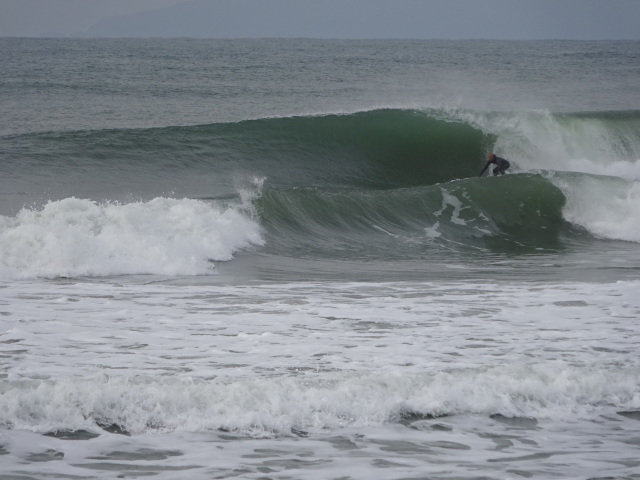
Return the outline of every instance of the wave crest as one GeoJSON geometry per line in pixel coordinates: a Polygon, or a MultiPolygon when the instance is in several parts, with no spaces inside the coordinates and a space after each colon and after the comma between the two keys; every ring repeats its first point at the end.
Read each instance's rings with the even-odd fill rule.
{"type": "Polygon", "coordinates": [[[11,279],[39,277],[53,277],[102,276],[116,274],[142,274],[193,275],[211,273],[212,261],[230,260],[236,251],[263,244],[261,228],[256,221],[236,207],[218,205],[197,200],[157,198],[147,202],[136,202],[127,204],[99,203],[84,199],[69,198],[59,201],[50,202],[41,210],[25,208],[14,218],[0,216],[0,277],[11,279]]]}

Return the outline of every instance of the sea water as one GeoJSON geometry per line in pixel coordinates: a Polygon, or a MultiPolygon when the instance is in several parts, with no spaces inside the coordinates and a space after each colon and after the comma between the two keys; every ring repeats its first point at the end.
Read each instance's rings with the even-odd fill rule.
{"type": "Polygon", "coordinates": [[[0,478],[218,478],[323,479],[638,478],[640,470],[640,216],[640,42],[564,42],[264,40],[140,40],[0,39],[0,478]],[[477,178],[490,151],[510,160],[512,167],[505,177],[477,178]]]}

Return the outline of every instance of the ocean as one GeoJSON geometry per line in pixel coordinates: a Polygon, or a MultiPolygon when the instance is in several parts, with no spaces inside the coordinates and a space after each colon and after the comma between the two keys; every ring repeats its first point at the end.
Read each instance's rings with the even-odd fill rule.
{"type": "Polygon", "coordinates": [[[0,43],[0,479],[342,479],[640,479],[640,42],[335,40],[53,39],[1,38],[0,43]],[[511,161],[507,175],[478,177],[490,151],[511,161]]]}

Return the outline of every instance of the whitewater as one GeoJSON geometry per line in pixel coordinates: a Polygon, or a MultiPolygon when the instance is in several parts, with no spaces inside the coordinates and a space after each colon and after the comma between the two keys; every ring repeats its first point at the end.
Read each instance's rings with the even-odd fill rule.
{"type": "Polygon", "coordinates": [[[92,478],[399,479],[555,478],[560,479],[637,478],[640,414],[640,198],[639,42],[491,42],[284,40],[140,40],[0,39],[0,175],[0,479],[92,478]],[[478,178],[490,151],[510,160],[508,175],[478,178]]]}

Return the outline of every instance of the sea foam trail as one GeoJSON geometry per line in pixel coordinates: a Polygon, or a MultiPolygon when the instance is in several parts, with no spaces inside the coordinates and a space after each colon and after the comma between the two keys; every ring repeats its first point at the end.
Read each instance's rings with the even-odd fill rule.
{"type": "Polygon", "coordinates": [[[263,243],[260,225],[237,207],[228,207],[191,199],[156,198],[150,201],[125,204],[99,203],[86,199],[68,198],[63,200],[50,202],[40,210],[24,208],[14,217],[0,217],[0,279],[20,279],[38,277],[81,276],[101,276],[115,274],[140,274],[189,275],[211,273],[212,261],[229,261],[238,250],[263,243]]]}
{"type": "Polygon", "coordinates": [[[292,430],[317,431],[355,426],[378,426],[388,422],[459,414],[502,415],[510,417],[547,418],[562,420],[592,416],[594,411],[610,408],[621,410],[640,408],[637,373],[630,369],[613,370],[571,366],[561,361],[547,364],[506,366],[444,371],[433,373],[409,373],[392,369],[363,373],[317,373],[296,377],[198,380],[194,379],[99,376],[91,378],[64,378],[43,382],[36,381],[8,387],[0,400],[1,423],[15,428],[42,432],[87,429],[115,425],[127,432],[229,430],[257,436],[288,435],[292,430]]]}

